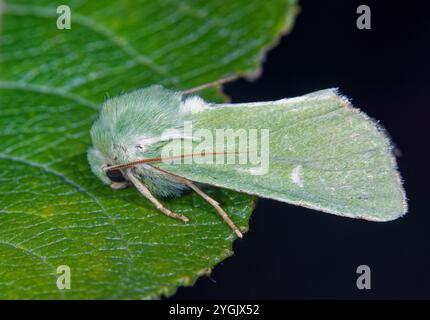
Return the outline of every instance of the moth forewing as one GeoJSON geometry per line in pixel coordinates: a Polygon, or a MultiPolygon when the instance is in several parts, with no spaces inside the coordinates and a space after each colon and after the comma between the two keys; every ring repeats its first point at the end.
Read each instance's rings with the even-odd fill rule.
{"type": "MultiPolygon", "coordinates": [[[[219,165],[193,163],[193,165],[161,163],[155,165],[163,169],[194,181],[235,190],[343,216],[379,221],[393,220],[407,212],[407,208],[405,195],[388,138],[376,123],[357,109],[353,108],[347,99],[337,94],[336,89],[329,89],[295,98],[267,102],[212,105],[212,108],[185,115],[184,119],[192,122],[194,130],[202,129],[211,130],[215,138],[217,130],[231,128],[250,130],[270,131],[269,150],[269,165],[267,173],[263,174],[248,164],[219,165]]],[[[261,154],[262,146],[256,151],[261,154]]]]}

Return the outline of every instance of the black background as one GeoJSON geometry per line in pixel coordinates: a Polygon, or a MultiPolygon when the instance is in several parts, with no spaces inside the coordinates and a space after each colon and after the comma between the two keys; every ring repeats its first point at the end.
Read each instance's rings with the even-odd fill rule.
{"type": "Polygon", "coordinates": [[[250,222],[250,230],[243,239],[234,243],[235,255],[217,266],[210,277],[201,277],[193,287],[180,288],[173,299],[286,299],[319,299],[430,298],[430,218],[428,192],[428,136],[430,80],[430,10],[425,1],[330,1],[300,1],[301,11],[292,32],[281,40],[280,44],[267,54],[261,77],[253,82],[239,80],[225,86],[225,91],[236,102],[272,100],[300,95],[325,88],[337,87],[352,100],[353,104],[381,123],[386,128],[402,155],[398,160],[409,202],[409,213],[396,221],[385,223],[370,222],[339,217],[261,198],[250,222]],[[356,286],[356,267],[363,264],[369,265],[372,271],[372,290],[358,290],[356,286]],[[356,26],[357,8],[362,3],[371,7],[371,30],[358,30],[356,26]]]}

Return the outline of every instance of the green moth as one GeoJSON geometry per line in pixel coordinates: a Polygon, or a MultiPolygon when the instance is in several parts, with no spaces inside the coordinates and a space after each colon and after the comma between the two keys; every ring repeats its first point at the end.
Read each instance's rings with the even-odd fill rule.
{"type": "Polygon", "coordinates": [[[103,105],[98,119],[91,128],[92,146],[88,151],[88,159],[93,173],[103,182],[116,189],[133,185],[162,212],[168,216],[187,222],[188,218],[165,207],[158,199],[181,195],[186,189],[192,189],[209,202],[238,236],[242,237],[241,232],[218,203],[204,192],[204,186],[208,185],[230,189],[338,215],[375,221],[387,221],[395,219],[406,213],[407,209],[406,199],[390,143],[382,128],[374,121],[351,105],[349,101],[334,89],[323,90],[295,98],[264,102],[232,104],[213,104],[193,94],[204,86],[182,92],[166,89],[161,86],[155,85],[108,99],[103,105]]]}

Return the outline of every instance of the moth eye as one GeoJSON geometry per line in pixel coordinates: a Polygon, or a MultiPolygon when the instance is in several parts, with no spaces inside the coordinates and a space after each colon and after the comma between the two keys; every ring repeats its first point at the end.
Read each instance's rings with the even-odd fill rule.
{"type": "Polygon", "coordinates": [[[121,171],[119,170],[107,170],[106,173],[107,177],[113,182],[124,182],[126,181],[121,171]]]}

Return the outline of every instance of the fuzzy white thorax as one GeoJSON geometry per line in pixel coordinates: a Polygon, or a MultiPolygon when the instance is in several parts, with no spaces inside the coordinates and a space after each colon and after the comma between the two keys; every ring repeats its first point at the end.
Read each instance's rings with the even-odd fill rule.
{"type": "Polygon", "coordinates": [[[197,113],[205,110],[209,108],[209,105],[201,98],[197,96],[191,96],[181,103],[179,110],[180,114],[193,113],[197,113]]]}

